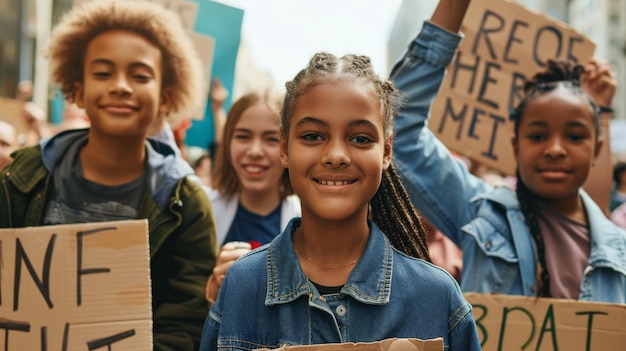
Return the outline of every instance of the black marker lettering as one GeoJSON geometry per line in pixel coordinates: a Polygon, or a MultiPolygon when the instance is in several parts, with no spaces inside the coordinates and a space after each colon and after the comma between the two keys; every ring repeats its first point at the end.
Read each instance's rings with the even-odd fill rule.
{"type": "Polygon", "coordinates": [[[519,20],[515,20],[512,26],[511,31],[508,38],[503,58],[504,63],[505,62],[514,64],[518,64],[518,60],[513,58],[509,58],[510,51],[513,43],[523,43],[519,38],[515,37],[515,33],[518,27],[521,26],[527,28],[529,27],[528,23],[519,20]]]}
{"type": "Polygon", "coordinates": [[[489,100],[484,96],[487,90],[488,85],[491,83],[497,83],[497,80],[493,79],[490,74],[492,68],[497,68],[499,71],[501,67],[499,64],[491,62],[486,62],[485,70],[483,78],[477,99],[478,101],[483,103],[497,110],[499,106],[495,101],[489,100]]]}
{"type": "Polygon", "coordinates": [[[503,310],[502,320],[500,330],[499,342],[497,350],[503,350],[503,341],[506,328],[506,323],[508,316],[510,312],[518,311],[522,312],[527,315],[530,320],[531,324],[531,334],[527,340],[519,350],[524,350],[533,339],[534,337],[535,322],[533,316],[529,311],[522,307],[514,307],[510,308],[506,306],[503,310]]]}
{"type": "Polygon", "coordinates": [[[505,22],[503,17],[490,10],[486,10],[481,21],[479,29],[477,32],[472,51],[473,55],[477,55],[477,48],[483,34],[487,45],[491,59],[496,60],[498,59],[490,39],[489,38],[489,33],[495,33],[501,31],[504,27],[505,22]],[[497,20],[498,24],[496,26],[489,28],[485,27],[490,17],[497,20]]]}
{"type": "Polygon", "coordinates": [[[537,31],[535,38],[533,50],[533,57],[537,65],[541,67],[545,67],[546,62],[541,59],[538,54],[539,48],[542,46],[540,42],[541,37],[545,33],[553,33],[558,41],[558,45],[556,45],[556,53],[548,55],[550,59],[551,58],[555,58],[560,56],[562,48],[562,34],[559,29],[553,26],[544,26],[537,31]]]}
{"type": "Polygon", "coordinates": [[[588,315],[587,331],[586,346],[585,350],[587,351],[591,350],[591,338],[593,322],[594,315],[598,314],[601,315],[607,315],[609,314],[605,312],[595,311],[583,311],[579,312],[576,312],[576,315],[588,315]]]}
{"type": "Polygon", "coordinates": [[[9,331],[30,332],[30,325],[28,322],[14,321],[6,319],[0,319],[0,329],[5,329],[5,339],[4,350],[9,351],[9,331]]]}
{"type": "Polygon", "coordinates": [[[438,129],[438,133],[442,133],[446,120],[446,118],[449,114],[453,121],[461,123],[459,123],[456,135],[456,139],[459,140],[462,132],[466,111],[467,113],[467,105],[463,104],[463,108],[459,114],[455,114],[452,105],[452,101],[450,97],[446,97],[446,107],[438,129]]]}
{"type": "Polygon", "coordinates": [[[116,227],[106,227],[85,231],[81,231],[77,233],[77,306],[80,306],[82,302],[82,276],[89,274],[106,273],[110,272],[110,268],[98,268],[84,269],[82,268],[83,248],[83,237],[87,235],[96,234],[101,232],[108,231],[116,230],[116,227]]]}
{"type": "Polygon", "coordinates": [[[13,310],[17,311],[19,307],[19,303],[21,275],[21,271],[22,261],[24,263],[34,281],[45,300],[49,308],[53,308],[53,304],[50,298],[50,270],[52,255],[57,234],[52,234],[49,241],[44,258],[42,273],[43,278],[40,280],[35,271],[23,247],[19,238],[16,239],[15,269],[14,282],[14,299],[13,310]]]}
{"type": "Polygon", "coordinates": [[[544,334],[548,331],[552,336],[552,348],[554,351],[558,351],[558,346],[556,338],[556,326],[554,317],[553,306],[554,305],[550,304],[543,322],[536,348],[539,349],[541,345],[544,334]],[[550,324],[549,328],[546,324],[550,324]]]}
{"type": "Polygon", "coordinates": [[[88,349],[90,351],[106,346],[108,351],[112,351],[111,344],[112,344],[118,341],[131,337],[135,335],[135,329],[130,329],[130,330],[107,337],[91,341],[87,343],[88,349]]]}
{"type": "Polygon", "coordinates": [[[450,71],[451,77],[450,88],[453,89],[455,88],[458,75],[460,70],[466,70],[471,72],[471,78],[469,81],[469,86],[466,88],[470,96],[473,91],[474,84],[476,79],[476,75],[481,59],[479,56],[477,56],[473,65],[469,64],[462,64],[461,62],[462,52],[458,52],[453,64],[450,71]]]}
{"type": "Polygon", "coordinates": [[[486,151],[481,152],[482,155],[496,161],[498,160],[498,156],[494,152],[494,148],[497,134],[498,130],[498,124],[506,122],[505,118],[493,114],[489,114],[489,116],[493,121],[493,126],[490,140],[489,149],[486,151]]]}

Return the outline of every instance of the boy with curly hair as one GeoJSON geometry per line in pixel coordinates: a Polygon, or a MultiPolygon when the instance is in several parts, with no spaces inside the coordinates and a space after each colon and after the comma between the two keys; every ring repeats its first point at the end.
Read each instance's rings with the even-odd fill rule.
{"type": "Polygon", "coordinates": [[[149,127],[158,115],[192,113],[201,103],[200,61],[175,14],[153,3],[107,0],[86,3],[69,11],[52,32],[49,53],[53,80],[59,83],[65,98],[85,109],[91,123],[91,128],[63,132],[32,147],[15,152],[13,164],[3,170],[0,181],[0,227],[18,227],[147,218],[149,222],[154,344],[156,350],[194,350],[198,348],[202,328],[208,309],[204,296],[204,287],[216,259],[214,215],[209,201],[200,185],[188,178],[194,170],[167,145],[145,137],[149,127]]]}

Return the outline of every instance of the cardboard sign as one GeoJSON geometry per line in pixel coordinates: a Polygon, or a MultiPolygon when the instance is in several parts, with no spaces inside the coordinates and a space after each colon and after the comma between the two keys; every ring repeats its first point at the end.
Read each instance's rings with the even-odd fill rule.
{"type": "Polygon", "coordinates": [[[53,226],[47,226],[0,230],[0,345],[5,345],[4,351],[33,350],[152,350],[152,327],[149,252],[147,220],[134,220],[53,226]]]}
{"type": "Polygon", "coordinates": [[[25,122],[23,116],[23,106],[24,102],[19,100],[4,97],[0,97],[0,120],[7,122],[14,126],[18,133],[22,133],[28,131],[28,127],[25,122]]]}
{"type": "Polygon", "coordinates": [[[626,350],[626,305],[598,303],[567,300],[513,296],[466,293],[465,297],[473,306],[473,311],[483,351],[502,350],[546,350],[589,351],[626,350]]]}
{"type": "Polygon", "coordinates": [[[23,114],[24,102],[19,100],[4,97],[0,97],[0,120],[4,121],[12,125],[18,133],[18,141],[20,145],[33,145],[37,143],[38,137],[34,131],[29,128],[24,119],[23,114]]]}
{"type": "MultiPolygon", "coordinates": [[[[442,351],[444,348],[443,338],[439,338],[426,340],[411,338],[402,339],[398,338],[394,338],[376,342],[369,342],[330,344],[307,345],[301,346],[286,346],[273,350],[304,351],[442,351]]],[[[269,349],[261,349],[261,351],[269,349]]]]}
{"type": "Polygon", "coordinates": [[[449,67],[440,93],[432,105],[429,127],[449,149],[510,175],[514,174],[516,169],[511,142],[514,122],[510,120],[510,111],[521,101],[525,81],[544,68],[548,59],[572,60],[583,63],[592,57],[595,46],[588,38],[560,22],[515,3],[503,0],[472,0],[461,29],[465,35],[455,59],[449,67]]]}

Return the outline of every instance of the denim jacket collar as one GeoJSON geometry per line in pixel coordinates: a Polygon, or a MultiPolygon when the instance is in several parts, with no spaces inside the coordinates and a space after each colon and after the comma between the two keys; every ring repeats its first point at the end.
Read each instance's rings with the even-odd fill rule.
{"type": "MultiPolygon", "coordinates": [[[[363,303],[378,305],[389,303],[393,262],[392,245],[374,223],[369,221],[370,233],[367,245],[361,259],[354,268],[341,292],[363,303]]],[[[299,227],[301,222],[301,218],[293,218],[282,234],[277,237],[268,249],[266,265],[268,279],[265,305],[271,305],[288,303],[303,295],[308,295],[315,299],[320,298],[317,289],[312,289],[312,284],[301,270],[296,253],[293,248],[292,237],[293,232],[299,227]]]]}
{"type": "Polygon", "coordinates": [[[589,221],[589,225],[591,236],[591,251],[589,260],[590,266],[603,267],[609,267],[626,275],[626,247],[624,233],[614,225],[609,220],[591,198],[590,196],[581,190],[581,196],[589,221]]]}
{"type": "Polygon", "coordinates": [[[486,191],[473,197],[470,201],[473,203],[478,202],[481,200],[486,200],[491,201],[500,205],[507,210],[520,210],[519,202],[517,198],[516,193],[507,187],[501,186],[497,186],[491,191],[486,191]]]}
{"type": "MultiPolygon", "coordinates": [[[[579,192],[589,221],[589,229],[591,234],[591,249],[589,259],[590,266],[607,267],[613,269],[626,275],[626,247],[623,235],[610,221],[602,212],[595,202],[582,188],[579,192]]],[[[494,202],[500,205],[508,211],[521,211],[515,192],[508,188],[504,187],[498,187],[492,191],[484,193],[473,198],[472,202],[478,201],[482,199],[494,202]]]]}

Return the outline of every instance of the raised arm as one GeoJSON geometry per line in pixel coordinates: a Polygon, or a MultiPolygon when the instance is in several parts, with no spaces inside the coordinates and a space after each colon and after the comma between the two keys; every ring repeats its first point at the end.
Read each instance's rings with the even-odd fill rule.
{"type": "Polygon", "coordinates": [[[487,190],[488,186],[479,179],[471,175],[460,161],[454,158],[449,151],[426,126],[430,107],[440,88],[447,68],[454,56],[461,38],[456,32],[461,24],[470,0],[441,0],[430,21],[425,23],[422,31],[410,46],[408,52],[394,68],[391,77],[396,85],[405,95],[405,103],[401,108],[395,121],[394,151],[397,167],[415,207],[436,227],[460,246],[462,239],[459,228],[473,217],[469,203],[472,197],[487,190]]]}
{"type": "Polygon", "coordinates": [[[459,32],[463,20],[469,6],[470,0],[440,0],[440,1],[432,16],[430,21],[437,26],[455,33],[459,32]]]}
{"type": "Polygon", "coordinates": [[[212,82],[212,86],[210,94],[210,99],[214,122],[214,141],[217,145],[221,144],[223,135],[223,131],[227,116],[224,105],[229,93],[219,78],[214,78],[212,82]]]}
{"type": "MultiPolygon", "coordinates": [[[[613,164],[610,143],[610,134],[609,127],[612,116],[612,112],[600,112],[600,139],[603,143],[599,154],[594,162],[583,188],[594,200],[608,217],[610,214],[609,207],[612,185],[613,164]]],[[[589,63],[585,65],[585,72],[581,80],[582,85],[585,90],[594,100],[600,106],[604,106],[611,107],[617,84],[615,73],[607,61],[593,58],[589,63]]]]}

